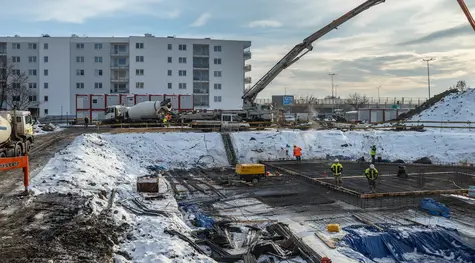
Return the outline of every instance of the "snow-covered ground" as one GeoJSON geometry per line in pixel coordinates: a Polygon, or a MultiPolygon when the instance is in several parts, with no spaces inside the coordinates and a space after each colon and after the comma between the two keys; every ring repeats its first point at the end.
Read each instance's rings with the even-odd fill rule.
{"type": "MultiPolygon", "coordinates": [[[[211,166],[218,166],[227,165],[226,156],[220,135],[215,133],[201,134],[159,133],[149,134],[121,134],[115,135],[105,134],[101,135],[93,134],[88,134],[78,137],[69,147],[57,154],[31,182],[33,192],[36,194],[48,192],[63,193],[78,193],[85,196],[93,197],[94,210],[98,213],[107,208],[109,198],[100,193],[110,193],[114,188],[117,194],[115,200],[115,204],[130,203],[131,198],[137,197],[135,187],[137,177],[149,174],[145,167],[149,165],[159,165],[167,169],[174,168],[189,168],[195,166],[199,156],[213,156],[214,160],[208,157],[202,158],[211,166]]],[[[162,232],[166,228],[174,229],[185,234],[189,229],[180,217],[176,202],[170,192],[164,200],[158,201],[148,204],[150,209],[164,210],[173,216],[167,217],[138,216],[125,210],[119,205],[113,206],[113,216],[118,224],[127,223],[133,227],[132,236],[117,250],[126,251],[133,257],[133,262],[177,262],[170,259],[178,258],[185,262],[215,262],[205,256],[199,255],[186,243],[176,237],[172,237],[162,232]]],[[[161,183],[162,192],[170,188],[162,178],[161,183]]],[[[123,262],[127,262],[124,257],[118,256],[123,262]]]]}
{"type": "Polygon", "coordinates": [[[475,153],[472,149],[475,145],[475,137],[468,133],[442,132],[435,131],[419,132],[362,131],[352,131],[344,132],[336,130],[324,130],[320,131],[291,131],[269,132],[247,132],[233,133],[232,138],[237,156],[241,162],[256,162],[260,160],[275,160],[285,157],[285,148],[292,156],[292,148],[294,144],[302,148],[303,159],[324,159],[328,156],[342,156],[354,160],[362,157],[369,158],[370,146],[374,144],[377,148],[378,156],[393,161],[399,159],[406,161],[414,161],[423,157],[428,157],[435,163],[457,163],[462,162],[475,163],[475,153]]]}

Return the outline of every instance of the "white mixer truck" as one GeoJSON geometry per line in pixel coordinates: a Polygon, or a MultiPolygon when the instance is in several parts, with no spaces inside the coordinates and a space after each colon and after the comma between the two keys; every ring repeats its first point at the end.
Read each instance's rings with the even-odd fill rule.
{"type": "Polygon", "coordinates": [[[118,105],[110,106],[106,108],[105,119],[101,122],[106,123],[122,123],[151,122],[156,122],[161,120],[162,115],[171,112],[172,108],[171,99],[167,99],[163,101],[145,101],[137,104],[131,107],[127,107],[122,105],[118,105]]]}
{"type": "Polygon", "coordinates": [[[29,153],[31,147],[34,142],[33,127],[33,122],[31,114],[29,111],[21,111],[14,110],[10,111],[0,111],[0,158],[21,156],[29,153]]]}

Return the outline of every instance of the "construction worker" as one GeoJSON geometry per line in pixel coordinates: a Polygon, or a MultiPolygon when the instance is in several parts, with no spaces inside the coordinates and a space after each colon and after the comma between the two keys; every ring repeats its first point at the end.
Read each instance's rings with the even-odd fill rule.
{"type": "Polygon", "coordinates": [[[293,154],[296,159],[300,164],[301,161],[302,149],[299,147],[295,145],[293,147],[293,154]]]}
{"type": "Polygon", "coordinates": [[[376,153],[376,146],[374,145],[372,145],[370,151],[370,153],[372,161],[371,163],[373,164],[375,163],[376,153]]]}
{"type": "Polygon", "coordinates": [[[378,177],[379,173],[377,169],[375,168],[374,164],[370,164],[370,167],[365,170],[365,175],[368,180],[369,186],[371,192],[374,192],[376,187],[376,181],[378,177]]]}
{"type": "Polygon", "coordinates": [[[398,169],[397,177],[406,178],[408,178],[408,173],[407,175],[406,167],[404,165],[400,165],[399,164],[398,169]]]}
{"type": "Polygon", "coordinates": [[[168,120],[166,116],[164,116],[162,120],[163,124],[163,127],[166,127],[167,126],[167,122],[168,120]]]}
{"type": "Polygon", "coordinates": [[[335,159],[334,163],[331,166],[331,171],[332,171],[335,178],[335,185],[340,186],[341,186],[342,183],[341,174],[343,167],[341,163],[340,164],[338,159],[335,159]]]}
{"type": "Polygon", "coordinates": [[[86,116],[84,119],[84,127],[87,128],[88,128],[89,122],[89,118],[86,116]]]}

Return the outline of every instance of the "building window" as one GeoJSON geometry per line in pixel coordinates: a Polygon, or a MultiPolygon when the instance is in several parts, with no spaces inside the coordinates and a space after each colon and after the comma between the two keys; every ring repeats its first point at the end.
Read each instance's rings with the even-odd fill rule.
{"type": "Polygon", "coordinates": [[[172,50],[172,44],[168,44],[168,50],[172,50]]]}
{"type": "Polygon", "coordinates": [[[12,71],[13,75],[15,75],[20,76],[21,74],[20,70],[18,69],[13,69],[12,71]]]}
{"type": "Polygon", "coordinates": [[[37,99],[37,97],[35,96],[29,96],[29,101],[31,102],[35,102],[37,99]]]}
{"type": "Polygon", "coordinates": [[[103,44],[101,43],[95,43],[94,46],[95,50],[101,50],[103,48],[103,44]]]}
{"type": "Polygon", "coordinates": [[[179,83],[179,89],[186,89],[186,83],[179,83]]]}
{"type": "Polygon", "coordinates": [[[48,115],[48,109],[44,109],[44,114],[47,115],[48,115]]]}
{"type": "Polygon", "coordinates": [[[221,52],[222,50],[222,46],[214,46],[214,52],[221,52]]]}
{"type": "Polygon", "coordinates": [[[214,96],[214,102],[221,102],[222,101],[222,97],[220,96],[214,96]]]}
{"type": "Polygon", "coordinates": [[[94,57],[94,62],[97,63],[102,63],[103,62],[103,58],[101,56],[98,56],[94,57]]]}
{"type": "Polygon", "coordinates": [[[172,57],[168,57],[168,63],[172,63],[172,57]]]}
{"type": "Polygon", "coordinates": [[[186,57],[179,57],[179,63],[182,64],[186,64],[187,62],[186,57]]]}
{"type": "Polygon", "coordinates": [[[143,49],[144,47],[144,43],[136,43],[136,49],[143,49]]]}
{"type": "Polygon", "coordinates": [[[144,62],[144,56],[136,56],[136,62],[144,62]]]}
{"type": "Polygon", "coordinates": [[[76,58],[76,62],[79,63],[84,63],[84,57],[82,56],[77,56],[76,58]]]}
{"type": "Polygon", "coordinates": [[[143,76],[144,74],[144,69],[136,69],[136,75],[139,76],[143,76]]]}
{"type": "Polygon", "coordinates": [[[29,43],[28,45],[28,49],[36,50],[37,48],[37,44],[35,43],[29,43]]]}
{"type": "Polygon", "coordinates": [[[94,86],[96,90],[97,89],[102,89],[103,85],[102,82],[96,82],[94,86]]]}
{"type": "Polygon", "coordinates": [[[217,90],[221,90],[222,88],[222,84],[216,83],[214,85],[214,89],[217,90]]]}
{"type": "Polygon", "coordinates": [[[76,88],[79,89],[84,89],[84,85],[85,87],[84,83],[76,83],[76,88]]]}
{"type": "Polygon", "coordinates": [[[178,74],[179,72],[179,76],[186,76],[186,70],[179,70],[178,74]]]}
{"type": "Polygon", "coordinates": [[[222,72],[220,71],[214,71],[214,77],[221,77],[222,76],[222,72]]]}
{"type": "Polygon", "coordinates": [[[179,46],[179,50],[184,51],[186,51],[186,45],[184,44],[180,44],[179,46]]]}
{"type": "Polygon", "coordinates": [[[84,70],[82,69],[77,69],[76,71],[76,75],[79,76],[84,76],[85,74],[84,75],[84,70]]]}
{"type": "Polygon", "coordinates": [[[29,62],[32,63],[36,63],[37,61],[37,57],[35,56],[29,56],[29,62]]]}
{"type": "Polygon", "coordinates": [[[48,50],[49,46],[48,43],[44,43],[43,45],[43,49],[46,50],[48,50]]]}
{"type": "Polygon", "coordinates": [[[37,70],[32,70],[34,69],[28,71],[28,72],[30,76],[36,76],[37,74],[37,70]]]}
{"type": "Polygon", "coordinates": [[[172,70],[168,70],[168,71],[167,75],[170,76],[172,76],[172,70]]]}
{"type": "Polygon", "coordinates": [[[20,61],[20,57],[18,56],[12,56],[12,62],[17,63],[21,62],[20,61]]]}
{"type": "Polygon", "coordinates": [[[48,96],[44,96],[44,101],[47,102],[48,102],[48,96]]]}
{"type": "Polygon", "coordinates": [[[215,58],[214,60],[214,64],[222,64],[222,62],[221,58],[215,58]]]}
{"type": "Polygon", "coordinates": [[[98,102],[98,100],[97,99],[93,99],[92,102],[93,104],[97,104],[98,102]]]}
{"type": "Polygon", "coordinates": [[[103,70],[101,69],[96,69],[95,71],[95,75],[98,76],[102,76],[103,74],[103,70]]]}
{"type": "Polygon", "coordinates": [[[37,83],[30,83],[28,84],[30,89],[34,89],[37,88],[37,83]]]}
{"type": "Polygon", "coordinates": [[[44,89],[48,89],[49,88],[49,84],[48,83],[44,83],[44,89]]]}
{"type": "Polygon", "coordinates": [[[21,45],[20,47],[20,43],[12,43],[12,49],[20,49],[21,45]]]}
{"type": "Polygon", "coordinates": [[[49,73],[48,69],[44,69],[44,76],[48,76],[49,73]]]}
{"type": "Polygon", "coordinates": [[[84,49],[84,43],[76,43],[76,48],[79,49],[84,49]]]}
{"type": "Polygon", "coordinates": [[[48,63],[49,60],[48,56],[44,56],[44,63],[48,63]]]}
{"type": "Polygon", "coordinates": [[[168,89],[172,89],[172,83],[168,83],[168,89]]]}
{"type": "Polygon", "coordinates": [[[138,88],[143,89],[144,87],[144,82],[136,82],[136,88],[137,88],[140,89],[138,88]]]}

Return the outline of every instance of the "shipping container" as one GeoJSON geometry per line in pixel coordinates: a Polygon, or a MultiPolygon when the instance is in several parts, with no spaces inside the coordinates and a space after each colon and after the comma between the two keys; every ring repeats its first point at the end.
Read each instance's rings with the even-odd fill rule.
{"type": "Polygon", "coordinates": [[[131,95],[130,95],[126,97],[125,100],[125,106],[126,106],[130,107],[135,105],[135,96],[131,95]]]}
{"type": "Polygon", "coordinates": [[[103,110],[95,110],[91,111],[91,118],[90,116],[91,121],[99,121],[104,119],[105,115],[105,111],[103,110]]]}
{"type": "Polygon", "coordinates": [[[83,95],[77,94],[76,97],[76,110],[82,110],[80,109],[86,110],[90,109],[90,95],[83,95]]]}
{"type": "Polygon", "coordinates": [[[153,101],[163,101],[164,97],[164,95],[149,95],[150,97],[150,99],[148,100],[153,101]]]}
{"type": "Polygon", "coordinates": [[[120,105],[122,105],[127,106],[128,102],[127,99],[128,95],[126,94],[120,94],[120,105]]]}
{"type": "Polygon", "coordinates": [[[106,94],[106,107],[111,106],[120,105],[120,95],[116,94],[106,94]]]}
{"type": "Polygon", "coordinates": [[[105,95],[91,95],[91,108],[92,110],[96,110],[100,109],[101,110],[105,109],[105,95]]]}
{"type": "Polygon", "coordinates": [[[179,95],[179,111],[188,111],[193,110],[194,107],[193,102],[193,96],[191,95],[179,95]]]}
{"type": "Polygon", "coordinates": [[[77,110],[76,114],[76,118],[79,123],[83,123],[86,116],[90,118],[90,111],[88,110],[77,110]]]}
{"type": "Polygon", "coordinates": [[[134,105],[140,103],[140,102],[149,101],[150,96],[147,94],[139,94],[141,95],[136,94],[135,96],[134,94],[135,98],[134,105]]]}
{"type": "Polygon", "coordinates": [[[166,95],[165,93],[164,98],[166,99],[170,99],[172,104],[172,108],[175,112],[175,110],[179,110],[179,99],[178,95],[166,95]]]}

